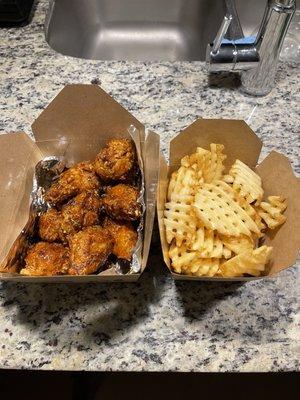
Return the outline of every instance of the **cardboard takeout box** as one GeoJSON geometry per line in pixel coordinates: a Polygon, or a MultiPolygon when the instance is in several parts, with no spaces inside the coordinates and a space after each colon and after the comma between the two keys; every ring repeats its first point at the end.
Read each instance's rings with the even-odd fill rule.
{"type": "Polygon", "coordinates": [[[135,143],[143,161],[145,185],[145,193],[146,213],[144,217],[143,246],[142,251],[141,272],[137,274],[119,275],[111,268],[96,275],[74,276],[36,277],[21,276],[8,270],[0,274],[0,280],[55,282],[133,281],[138,280],[146,265],[152,232],[156,200],[156,190],[158,175],[159,143],[159,136],[151,131],[145,136],[145,127],[118,103],[99,87],[95,85],[67,85],[32,124],[32,129],[35,141],[31,140],[25,133],[19,132],[0,135],[0,186],[1,190],[0,203],[0,265],[4,265],[5,259],[28,220],[34,169],[37,163],[46,156],[63,156],[69,166],[80,161],[93,159],[104,145],[107,139],[115,137],[129,137],[128,128],[134,125],[136,134],[135,143]]]}
{"type": "Polygon", "coordinates": [[[238,120],[231,120],[199,119],[189,126],[175,137],[170,143],[169,160],[169,166],[161,155],[158,190],[157,208],[160,236],[164,260],[176,280],[205,280],[222,281],[226,280],[247,281],[271,276],[293,265],[296,261],[300,245],[300,182],[294,174],[289,159],[273,150],[258,166],[257,164],[262,146],[262,142],[244,121],[238,120]],[[286,222],[276,230],[268,230],[265,243],[273,247],[272,255],[267,275],[260,277],[244,277],[232,278],[200,277],[177,274],[171,270],[163,219],[164,207],[170,174],[179,167],[181,158],[194,152],[198,146],[209,149],[210,143],[220,143],[224,145],[227,157],[225,164],[227,172],[236,159],[240,159],[258,173],[262,179],[265,198],[270,195],[281,195],[287,199],[286,222]]]}

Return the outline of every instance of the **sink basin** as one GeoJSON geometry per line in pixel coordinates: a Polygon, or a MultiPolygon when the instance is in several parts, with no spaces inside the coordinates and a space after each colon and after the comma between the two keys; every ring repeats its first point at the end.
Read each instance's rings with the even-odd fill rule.
{"type": "MultiPolygon", "coordinates": [[[[223,18],[225,10],[224,0],[81,0],[52,0],[46,20],[46,40],[53,49],[63,54],[83,58],[105,60],[133,60],[137,61],[158,60],[205,60],[206,44],[214,39],[223,18]]],[[[237,0],[236,4],[245,35],[250,35],[256,32],[262,17],[266,2],[265,0],[237,0]]]]}

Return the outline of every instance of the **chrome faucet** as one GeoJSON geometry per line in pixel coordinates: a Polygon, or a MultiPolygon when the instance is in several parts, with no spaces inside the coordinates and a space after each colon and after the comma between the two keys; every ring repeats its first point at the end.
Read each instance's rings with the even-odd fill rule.
{"type": "Polygon", "coordinates": [[[273,88],[276,74],[279,55],[287,30],[296,8],[296,0],[268,0],[263,18],[256,38],[245,38],[238,17],[234,0],[225,0],[227,11],[221,26],[213,43],[208,45],[207,49],[206,60],[209,72],[230,71],[241,71],[241,87],[243,91],[249,94],[259,96],[263,96],[269,93],[273,88]]]}

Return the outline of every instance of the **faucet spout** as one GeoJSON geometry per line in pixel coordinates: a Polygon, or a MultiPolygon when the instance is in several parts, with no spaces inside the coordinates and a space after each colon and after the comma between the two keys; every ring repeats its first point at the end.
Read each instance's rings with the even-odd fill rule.
{"type": "Polygon", "coordinates": [[[210,72],[226,71],[241,71],[242,90],[249,94],[260,96],[268,94],[272,89],[274,85],[280,51],[288,28],[296,8],[296,0],[268,0],[260,28],[255,40],[252,38],[244,38],[237,14],[234,0],[225,0],[227,10],[227,14],[214,42],[208,45],[206,57],[208,68],[210,72]],[[242,35],[242,40],[238,37],[242,35]]]}
{"type": "Polygon", "coordinates": [[[259,54],[259,62],[256,67],[242,73],[241,81],[242,83],[242,90],[249,94],[260,96],[268,94],[272,89],[274,85],[278,61],[283,42],[291,20],[296,8],[295,0],[269,0],[265,12],[255,43],[257,49],[259,54]]]}

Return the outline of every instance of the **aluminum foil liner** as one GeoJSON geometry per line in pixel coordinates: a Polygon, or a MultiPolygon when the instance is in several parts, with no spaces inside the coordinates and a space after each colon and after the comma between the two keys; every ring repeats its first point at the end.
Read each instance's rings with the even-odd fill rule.
{"type": "MultiPolygon", "coordinates": [[[[44,199],[44,195],[51,185],[66,168],[66,161],[61,157],[50,156],[45,158],[38,163],[35,168],[33,180],[33,187],[31,195],[31,202],[28,220],[21,233],[15,241],[6,258],[6,267],[10,270],[18,270],[22,267],[29,246],[37,240],[37,225],[39,216],[51,207],[44,199]]],[[[133,183],[140,188],[138,200],[142,207],[142,216],[137,227],[138,239],[133,252],[131,264],[122,260],[117,260],[106,266],[105,270],[101,270],[100,275],[104,272],[106,276],[110,272],[113,274],[130,274],[141,272],[143,240],[144,216],[146,207],[144,198],[145,192],[143,168],[143,164],[141,154],[141,148],[139,148],[138,132],[136,128],[131,126],[128,130],[136,146],[137,159],[139,170],[133,183]]]]}

